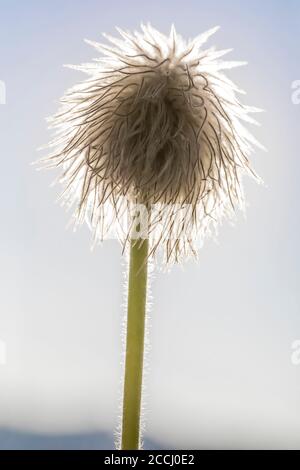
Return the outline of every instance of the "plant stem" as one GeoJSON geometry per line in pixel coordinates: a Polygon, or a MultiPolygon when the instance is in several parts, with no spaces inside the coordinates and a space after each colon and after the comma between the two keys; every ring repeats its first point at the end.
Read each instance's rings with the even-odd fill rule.
{"type": "Polygon", "coordinates": [[[125,377],[124,385],[123,408],[122,431],[122,442],[121,446],[122,450],[135,450],[139,449],[140,443],[140,423],[143,369],[144,344],[145,328],[146,303],[147,287],[147,259],[149,247],[148,240],[140,240],[131,240],[128,294],[127,329],[126,342],[125,377]]]}

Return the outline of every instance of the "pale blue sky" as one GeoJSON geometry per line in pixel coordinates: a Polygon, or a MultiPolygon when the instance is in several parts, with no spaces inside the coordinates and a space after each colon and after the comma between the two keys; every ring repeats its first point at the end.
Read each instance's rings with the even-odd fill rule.
{"type": "Polygon", "coordinates": [[[209,42],[221,48],[234,48],[231,58],[249,61],[247,66],[229,73],[247,92],[246,103],[266,109],[259,117],[262,126],[252,131],[268,149],[268,153],[257,151],[253,158],[254,165],[267,184],[264,188],[246,180],[246,192],[249,205],[246,223],[241,215],[234,229],[227,223],[220,230],[219,244],[209,241],[202,251],[199,264],[189,263],[182,268],[176,267],[168,274],[158,274],[154,279],[150,339],[152,350],[148,355],[147,402],[147,437],[168,446],[187,447],[250,445],[300,447],[300,366],[291,366],[291,342],[300,338],[299,247],[299,137],[300,105],[292,105],[290,84],[299,78],[300,1],[158,1],[144,2],[132,1],[72,0],[32,1],[0,0],[0,78],[7,87],[7,104],[0,105],[1,183],[0,209],[2,214],[1,255],[0,339],[7,342],[8,365],[0,367],[0,427],[10,426],[40,432],[101,431],[112,433],[117,422],[121,348],[122,288],[121,249],[112,240],[91,254],[89,230],[85,227],[75,234],[64,229],[70,217],[54,202],[60,188],[49,188],[54,174],[36,173],[29,163],[38,157],[36,149],[50,139],[44,118],[56,111],[58,100],[66,88],[82,78],[78,72],[62,68],[62,64],[87,62],[96,52],[83,42],[84,38],[99,40],[102,32],[113,33],[115,25],[128,29],[137,28],[142,20],[167,33],[173,22],[181,35],[191,37],[215,25],[222,28],[209,42]]]}

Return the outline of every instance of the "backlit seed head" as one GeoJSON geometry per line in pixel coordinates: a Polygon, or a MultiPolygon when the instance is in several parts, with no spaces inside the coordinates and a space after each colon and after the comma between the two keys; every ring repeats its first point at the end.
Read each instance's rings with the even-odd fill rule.
{"type": "Polygon", "coordinates": [[[61,110],[51,119],[51,124],[57,131],[55,139],[50,145],[55,151],[43,161],[47,167],[62,167],[60,182],[64,185],[63,200],[77,208],[75,214],[77,222],[88,220],[94,232],[95,241],[104,239],[113,229],[125,247],[133,233],[132,218],[128,219],[129,213],[141,217],[137,226],[150,241],[151,256],[161,247],[167,261],[179,260],[197,252],[197,241],[201,243],[211,226],[215,226],[224,215],[232,216],[236,207],[243,207],[244,200],[240,177],[246,172],[257,178],[250,167],[248,158],[256,141],[243,125],[242,121],[255,122],[249,114],[258,110],[241,104],[237,98],[238,88],[223,74],[223,70],[243,64],[220,59],[230,50],[203,49],[203,44],[218,28],[213,29],[187,42],[178,35],[173,26],[168,38],[149,25],[142,25],[142,32],[129,33],[119,30],[122,40],[106,36],[112,46],[87,41],[105,56],[76,68],[88,74],[89,78],[67,92],[63,98],[61,110]],[[146,211],[136,209],[135,204],[146,209],[146,211]]]}

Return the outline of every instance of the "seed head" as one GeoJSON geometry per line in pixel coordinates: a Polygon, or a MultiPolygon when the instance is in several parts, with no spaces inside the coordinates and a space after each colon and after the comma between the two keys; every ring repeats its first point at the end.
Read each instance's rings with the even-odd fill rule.
{"type": "Polygon", "coordinates": [[[146,218],[140,219],[138,229],[144,224],[142,236],[149,237],[152,256],[161,247],[168,262],[196,253],[197,240],[200,244],[210,228],[218,223],[224,215],[232,216],[236,208],[243,208],[244,202],[241,177],[244,172],[256,177],[250,167],[248,158],[256,141],[243,125],[242,121],[255,122],[248,114],[258,110],[241,104],[237,98],[238,88],[223,74],[223,70],[243,64],[220,60],[230,50],[203,49],[203,45],[218,28],[214,28],[187,42],[178,35],[173,26],[168,38],[149,25],[141,25],[142,32],[129,33],[118,29],[122,40],[105,35],[112,46],[87,41],[105,56],[75,68],[88,74],[89,78],[68,91],[63,98],[61,110],[50,121],[57,130],[55,139],[50,145],[55,152],[43,160],[47,167],[60,167],[64,170],[60,180],[64,186],[63,201],[76,206],[75,216],[78,223],[88,220],[94,232],[95,241],[105,238],[113,227],[125,248],[132,233],[132,223],[123,222],[136,204],[146,209],[146,218]]]}

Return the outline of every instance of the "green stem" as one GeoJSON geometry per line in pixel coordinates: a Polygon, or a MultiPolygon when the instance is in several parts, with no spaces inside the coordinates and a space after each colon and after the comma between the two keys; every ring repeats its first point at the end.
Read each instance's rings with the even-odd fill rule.
{"type": "Polygon", "coordinates": [[[135,450],[139,449],[140,441],[140,423],[143,369],[144,344],[145,328],[146,303],[147,285],[147,259],[149,247],[148,240],[131,240],[128,294],[127,330],[126,345],[125,374],[124,388],[122,430],[122,450],[135,450]]]}

